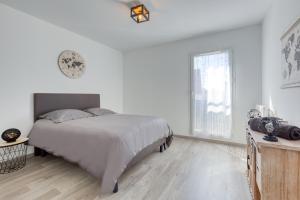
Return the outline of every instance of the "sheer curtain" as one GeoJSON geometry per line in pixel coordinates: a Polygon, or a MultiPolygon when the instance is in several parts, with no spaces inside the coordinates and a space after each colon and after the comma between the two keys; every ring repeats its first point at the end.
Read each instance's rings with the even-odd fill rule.
{"type": "Polygon", "coordinates": [[[193,68],[193,101],[193,130],[194,134],[198,134],[208,136],[227,138],[230,138],[231,134],[231,123],[232,119],[231,114],[231,78],[230,59],[230,55],[228,51],[218,52],[196,56],[192,59],[194,63],[193,68]]]}

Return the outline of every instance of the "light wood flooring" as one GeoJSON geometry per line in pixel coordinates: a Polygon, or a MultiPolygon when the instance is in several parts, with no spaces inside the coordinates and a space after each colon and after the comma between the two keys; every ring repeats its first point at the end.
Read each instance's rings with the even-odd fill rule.
{"type": "Polygon", "coordinates": [[[44,158],[38,157],[29,158],[26,167],[16,172],[4,175],[0,175],[0,199],[7,200],[33,200],[38,199],[42,200],[55,199],[59,199],[63,200],[72,199],[97,200],[101,199],[106,200],[251,200],[245,173],[246,169],[246,153],[244,148],[230,146],[180,138],[175,138],[172,146],[163,153],[155,152],[149,156],[122,175],[119,185],[119,192],[115,194],[111,194],[103,196],[98,195],[99,187],[98,181],[76,165],[52,156],[48,156],[44,158]]]}

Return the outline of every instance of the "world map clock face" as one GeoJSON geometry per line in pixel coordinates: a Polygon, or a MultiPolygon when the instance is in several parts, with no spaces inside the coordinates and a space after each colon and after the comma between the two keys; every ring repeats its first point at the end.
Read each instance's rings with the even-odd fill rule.
{"type": "Polygon", "coordinates": [[[74,51],[69,50],[65,50],[59,55],[58,62],[59,67],[63,74],[70,78],[75,79],[79,78],[84,74],[86,66],[85,67],[85,62],[81,55],[74,51]]]}

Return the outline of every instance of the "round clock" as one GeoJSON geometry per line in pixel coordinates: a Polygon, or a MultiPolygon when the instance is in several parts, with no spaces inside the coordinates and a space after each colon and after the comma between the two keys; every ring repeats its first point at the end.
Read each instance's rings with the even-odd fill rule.
{"type": "Polygon", "coordinates": [[[81,55],[78,53],[74,51],[68,50],[64,50],[59,56],[58,60],[58,64],[62,73],[66,75],[68,77],[74,79],[80,78],[83,74],[85,71],[85,62],[81,55]]]}

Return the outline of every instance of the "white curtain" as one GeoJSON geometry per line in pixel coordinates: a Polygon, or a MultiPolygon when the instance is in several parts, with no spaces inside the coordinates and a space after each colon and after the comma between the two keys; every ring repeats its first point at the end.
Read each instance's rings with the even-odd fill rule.
{"type": "Polygon", "coordinates": [[[194,114],[194,133],[199,134],[216,137],[230,138],[231,134],[231,83],[230,54],[226,50],[225,52],[219,52],[208,54],[199,55],[194,57],[193,80],[193,84],[194,92],[193,90],[194,114]]]}

